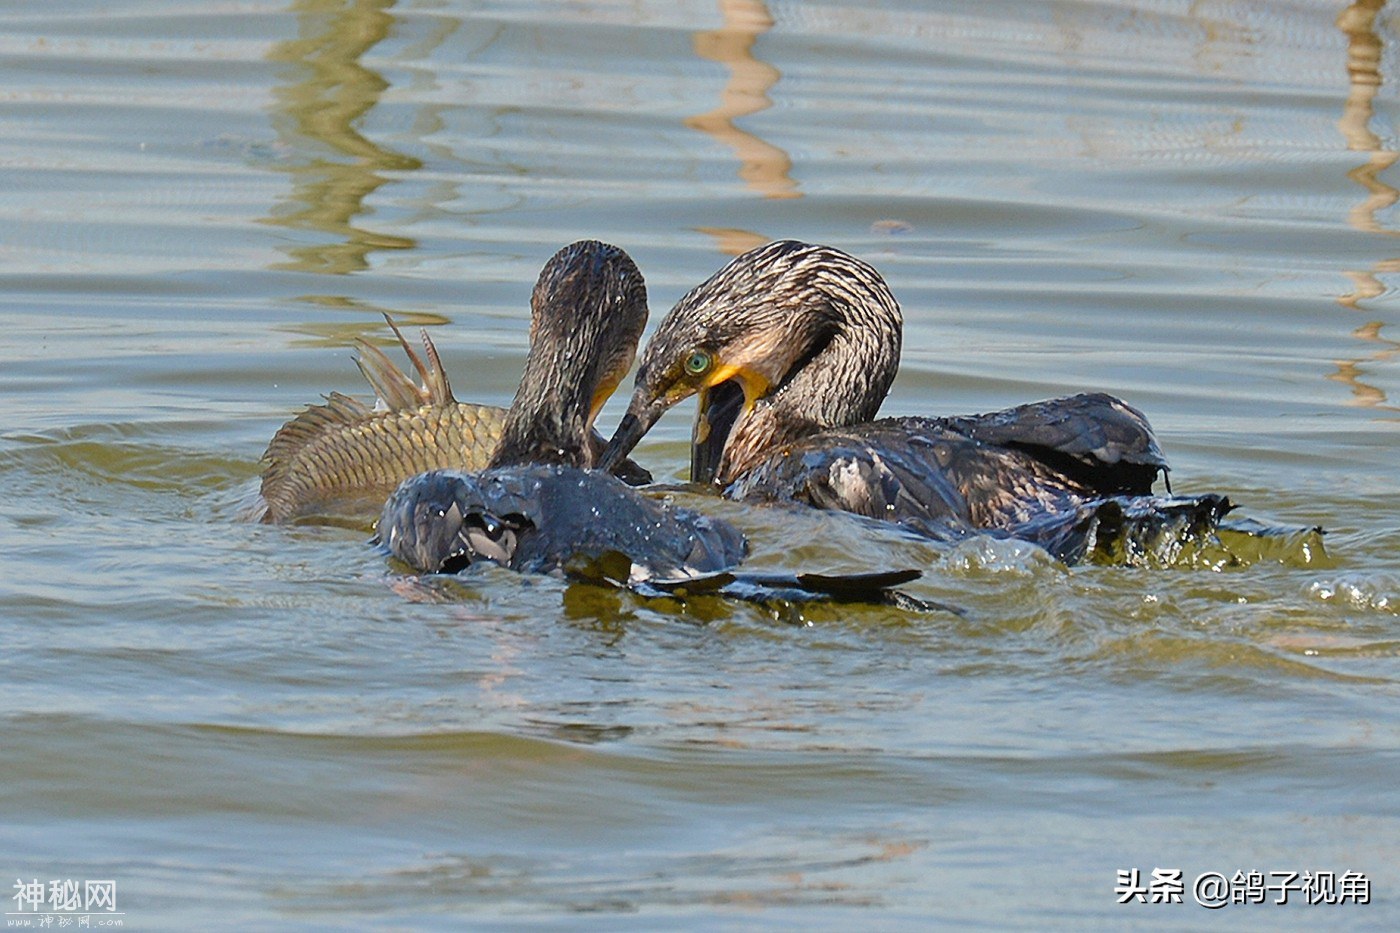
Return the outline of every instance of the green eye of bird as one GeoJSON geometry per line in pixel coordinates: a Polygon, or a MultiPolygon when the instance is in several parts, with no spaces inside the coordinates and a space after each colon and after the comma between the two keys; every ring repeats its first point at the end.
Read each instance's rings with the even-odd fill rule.
{"type": "Polygon", "coordinates": [[[703,351],[697,350],[692,352],[686,360],[684,365],[687,372],[692,375],[700,375],[706,372],[711,366],[712,361],[710,355],[703,351]]]}

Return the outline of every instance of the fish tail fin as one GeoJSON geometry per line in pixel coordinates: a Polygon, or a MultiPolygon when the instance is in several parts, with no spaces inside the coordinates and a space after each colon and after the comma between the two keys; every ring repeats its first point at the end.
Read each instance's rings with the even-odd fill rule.
{"type": "Polygon", "coordinates": [[[332,391],[324,405],[311,405],[277,431],[263,455],[260,493],[268,508],[262,519],[268,522],[284,521],[294,515],[299,501],[309,480],[300,461],[314,443],[332,431],[363,422],[371,415],[370,409],[358,400],[332,391]]]}

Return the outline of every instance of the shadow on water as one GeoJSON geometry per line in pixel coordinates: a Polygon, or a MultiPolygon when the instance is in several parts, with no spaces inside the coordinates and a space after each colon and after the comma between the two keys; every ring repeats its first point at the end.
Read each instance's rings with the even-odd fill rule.
{"type": "Polygon", "coordinates": [[[390,34],[394,21],[388,12],[395,0],[356,2],[345,0],[298,0],[296,6],[300,37],[277,43],[267,55],[271,60],[284,63],[286,83],[274,88],[273,124],[280,138],[293,150],[323,151],[287,169],[293,176],[294,190],[265,222],[333,237],[330,242],[284,247],[290,259],[278,268],[307,272],[344,274],[368,269],[368,256],[375,251],[413,249],[417,244],[413,238],[371,231],[353,222],[367,211],[365,200],[390,180],[387,173],[421,169],[421,161],[376,143],[357,130],[355,125],[376,105],[389,82],[359,61],[362,56],[390,34]]]}
{"type": "MultiPolygon", "coordinates": [[[[1347,177],[1368,192],[1366,197],[1351,209],[1346,221],[1359,232],[1394,237],[1400,234],[1383,223],[1379,215],[1400,201],[1400,192],[1381,176],[1400,159],[1400,153],[1385,147],[1370,125],[1375,118],[1375,99],[1385,81],[1380,69],[1384,46],[1376,29],[1377,19],[1385,5],[1385,0],[1357,0],[1339,14],[1335,23],[1347,38],[1347,67],[1349,90],[1338,126],[1350,151],[1369,153],[1367,161],[1347,171],[1347,177]]],[[[1389,402],[1386,391],[1364,380],[1368,367],[1394,360],[1400,352],[1400,342],[1386,338],[1381,332],[1388,322],[1373,320],[1356,327],[1353,336],[1377,348],[1362,358],[1335,361],[1338,370],[1327,378],[1347,385],[1353,393],[1353,405],[1395,412],[1400,408],[1389,402]]],[[[1384,296],[1388,290],[1380,276],[1400,272],[1400,257],[1379,260],[1369,269],[1345,272],[1354,288],[1336,301],[1352,311],[1364,311],[1362,303],[1384,296]]]]}

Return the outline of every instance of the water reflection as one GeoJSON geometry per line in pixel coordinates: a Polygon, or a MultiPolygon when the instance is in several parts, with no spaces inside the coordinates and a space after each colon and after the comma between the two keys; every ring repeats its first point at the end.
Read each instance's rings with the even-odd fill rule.
{"type": "Polygon", "coordinates": [[[699,227],[697,231],[713,238],[719,252],[724,255],[737,256],[749,250],[767,243],[771,238],[750,230],[735,228],[699,227]]]}
{"type": "Polygon", "coordinates": [[[365,212],[364,200],[388,180],[383,173],[419,169],[422,162],[368,140],[354,126],[377,102],[388,84],[381,75],[359,63],[360,57],[388,35],[394,20],[387,11],[395,0],[297,0],[291,8],[297,13],[299,37],[276,44],[267,57],[286,64],[286,83],[274,88],[273,124],[280,138],[294,150],[327,153],[308,156],[291,167],[293,191],[266,222],[334,237],[330,242],[286,247],[290,260],[277,267],[309,272],[343,274],[367,269],[370,252],[413,248],[417,243],[409,238],[374,232],[352,224],[354,218],[365,212]]]}
{"type": "Polygon", "coordinates": [[[1385,322],[1373,321],[1359,326],[1351,333],[1358,339],[1379,345],[1379,349],[1360,359],[1334,361],[1338,370],[1327,378],[1345,384],[1352,390],[1354,404],[1365,407],[1385,409],[1391,411],[1400,411],[1400,407],[1388,404],[1388,397],[1382,389],[1364,381],[1366,364],[1387,363],[1400,356],[1400,343],[1381,336],[1380,332],[1385,322]]]}
{"type": "Polygon", "coordinates": [[[757,37],[772,28],[774,21],[763,0],[718,0],[724,26],[716,30],[697,32],[692,40],[695,53],[701,58],[723,64],[730,74],[718,107],[704,114],[687,118],[684,125],[704,132],[733,149],[741,164],[739,174],[749,188],[767,198],[801,198],[797,184],[790,176],[792,161],[784,150],[734,125],[736,119],[758,113],[773,106],[767,92],[780,80],[781,72],[752,54],[757,37]]]}
{"type": "Polygon", "coordinates": [[[1229,74],[1236,66],[1238,58],[1242,55],[1253,55],[1251,48],[1257,41],[1257,33],[1236,17],[1242,18],[1244,12],[1230,4],[1209,3],[1199,1],[1191,3],[1184,15],[1201,29],[1201,41],[1192,47],[1192,60],[1201,74],[1229,74]]]}
{"type": "Polygon", "coordinates": [[[359,337],[387,347],[398,347],[397,340],[387,334],[383,322],[385,314],[391,316],[400,327],[418,328],[440,326],[452,323],[448,317],[428,311],[415,311],[381,305],[364,300],[342,295],[302,295],[297,300],[307,305],[353,312],[355,316],[354,320],[322,319],[290,322],[278,328],[308,338],[297,343],[303,346],[345,347],[359,337]]]}
{"type": "MultiPolygon", "coordinates": [[[[1374,26],[1386,0],[1357,0],[1340,13],[1335,23],[1347,38],[1349,91],[1338,126],[1350,151],[1370,153],[1366,162],[1348,171],[1347,176],[1367,191],[1367,196],[1349,211],[1348,223],[1361,232],[1395,237],[1398,232],[1384,226],[1377,215],[1400,201],[1400,191],[1383,179],[1382,174],[1400,159],[1400,153],[1386,149],[1371,127],[1375,114],[1374,100],[1384,81],[1380,66],[1384,46],[1374,26]]],[[[1367,364],[1390,362],[1400,353],[1400,343],[1381,336],[1385,321],[1369,321],[1352,332],[1359,339],[1379,347],[1373,352],[1359,359],[1336,361],[1337,371],[1328,378],[1350,386],[1356,405],[1394,410],[1383,390],[1362,380],[1367,364]]],[[[1379,276],[1400,271],[1400,257],[1378,261],[1370,269],[1345,272],[1354,285],[1351,292],[1338,298],[1340,305],[1360,311],[1360,302],[1383,295],[1387,290],[1379,276]]]]}

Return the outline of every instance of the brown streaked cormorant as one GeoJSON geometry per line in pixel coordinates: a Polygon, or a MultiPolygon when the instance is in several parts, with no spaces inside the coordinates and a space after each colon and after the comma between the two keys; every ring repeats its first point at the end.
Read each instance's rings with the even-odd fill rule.
{"type": "Polygon", "coordinates": [[[732,571],[748,550],[744,536],[730,524],[644,496],[613,476],[592,470],[597,454],[589,439],[593,418],[631,360],[647,316],[646,293],[641,273],[623,250],[588,240],[564,249],[547,263],[535,292],[539,310],[532,324],[530,349],[520,384],[487,468],[476,473],[437,469],[405,480],[385,502],[376,538],[392,555],[418,571],[454,573],[482,560],[527,572],[557,572],[629,585],[643,592],[714,591],[752,598],[802,598],[817,594],[882,599],[884,589],[919,575],[914,571],[828,577],[798,574],[737,574],[732,571]]]}
{"type": "Polygon", "coordinates": [[[665,410],[692,394],[700,397],[692,441],[692,481],[718,484],[730,498],[790,501],[894,521],[941,541],[982,533],[1030,539],[1070,563],[1110,537],[1137,536],[1140,544],[1162,532],[1185,536],[1211,527],[1231,506],[1223,496],[1153,498],[1152,485],[1168,467],[1146,418],[1130,405],[1107,394],[1091,393],[1044,401],[986,414],[950,418],[906,417],[873,420],[895,376],[901,348],[902,318],[899,306],[881,275],[865,262],[835,248],[778,240],[743,254],[684,296],[660,324],[643,353],[630,406],[601,461],[604,468],[628,453],[665,410]]]}

